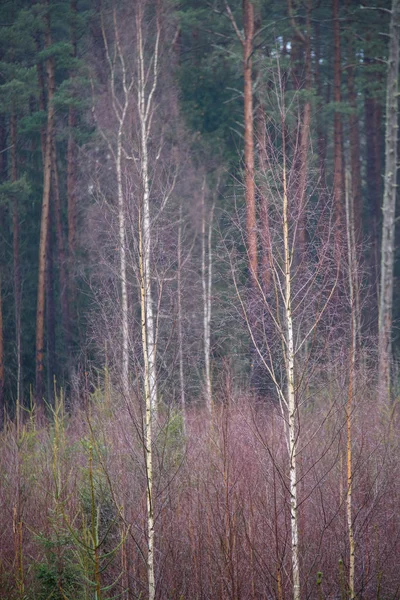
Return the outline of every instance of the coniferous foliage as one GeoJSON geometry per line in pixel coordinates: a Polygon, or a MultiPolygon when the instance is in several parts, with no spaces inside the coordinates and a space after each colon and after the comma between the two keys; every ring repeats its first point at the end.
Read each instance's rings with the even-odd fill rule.
{"type": "Polygon", "coordinates": [[[398,483],[398,272],[396,197],[398,126],[399,0],[378,2],[270,0],[120,0],[3,1],[0,10],[0,594],[4,598],[216,598],[237,600],[249,598],[399,598],[400,580],[395,560],[399,552],[398,483]]]}

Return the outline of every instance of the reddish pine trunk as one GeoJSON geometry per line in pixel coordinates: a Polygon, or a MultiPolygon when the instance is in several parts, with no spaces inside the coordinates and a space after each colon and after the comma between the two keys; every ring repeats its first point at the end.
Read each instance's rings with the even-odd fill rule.
{"type": "Polygon", "coordinates": [[[52,223],[53,219],[51,207],[50,208],[47,240],[46,263],[46,277],[45,281],[46,291],[46,334],[47,356],[47,402],[53,405],[54,395],[54,378],[56,374],[55,328],[55,323],[56,319],[55,314],[54,276],[53,247],[52,223]]]}
{"type": "MultiPolygon", "coordinates": [[[[44,176],[39,251],[38,293],[37,298],[36,329],[36,376],[35,397],[38,404],[43,404],[44,380],[44,334],[46,263],[47,263],[47,240],[49,228],[50,191],[51,181],[51,155],[54,121],[54,109],[53,100],[55,88],[54,63],[54,57],[49,57],[46,62],[46,69],[48,81],[48,98],[47,121],[46,139],[45,146],[42,150],[44,158],[44,176]]],[[[45,18],[46,26],[46,49],[51,45],[50,16],[48,12],[45,18]]]]}
{"type": "Polygon", "coordinates": [[[69,287],[68,282],[68,277],[67,262],[65,248],[64,234],[62,224],[62,214],[57,163],[56,144],[53,138],[52,149],[52,171],[53,175],[52,179],[53,185],[54,209],[58,257],[58,261],[60,284],[61,312],[64,338],[66,345],[66,353],[68,357],[70,346],[70,325],[69,310],[68,291],[69,287]]]}

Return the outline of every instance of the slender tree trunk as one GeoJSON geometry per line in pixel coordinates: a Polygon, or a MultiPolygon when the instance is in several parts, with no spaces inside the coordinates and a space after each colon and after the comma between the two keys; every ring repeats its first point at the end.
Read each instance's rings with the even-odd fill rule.
{"type": "Polygon", "coordinates": [[[392,348],[391,340],[392,332],[393,279],[394,253],[395,217],[397,184],[398,107],[399,40],[400,34],[400,0],[393,0],[390,25],[389,54],[388,63],[386,109],[385,160],[382,239],[380,301],[379,310],[379,331],[378,350],[379,354],[378,367],[379,371],[378,392],[381,400],[390,399],[391,385],[391,370],[392,348]]]}
{"type": "MultiPolygon", "coordinates": [[[[55,88],[54,65],[54,58],[51,57],[46,60],[46,69],[48,80],[48,102],[47,119],[46,142],[43,149],[44,161],[44,176],[39,251],[38,293],[37,298],[36,329],[36,380],[35,393],[36,401],[39,405],[43,403],[44,381],[44,334],[45,290],[47,252],[47,240],[49,228],[50,191],[51,181],[51,150],[53,134],[54,120],[54,109],[53,100],[55,88]]],[[[45,17],[46,27],[46,49],[51,45],[50,16],[49,11],[45,17]]]]}
{"type": "Polygon", "coordinates": [[[178,314],[177,316],[178,320],[178,342],[179,364],[180,394],[180,400],[183,422],[183,431],[186,435],[186,411],[185,388],[184,370],[183,349],[182,307],[182,202],[179,208],[179,223],[178,230],[177,253],[177,292],[178,314]]]}
{"type": "Polygon", "coordinates": [[[122,170],[123,166],[123,135],[127,113],[129,106],[132,83],[128,84],[125,62],[121,47],[115,6],[113,16],[114,23],[115,49],[122,71],[122,80],[123,102],[118,101],[118,95],[115,85],[116,72],[115,59],[111,57],[103,20],[101,25],[104,45],[110,69],[111,85],[111,96],[114,113],[118,123],[117,140],[116,149],[111,148],[115,161],[117,184],[118,218],[119,258],[120,262],[119,266],[121,286],[121,313],[122,365],[121,374],[123,395],[127,401],[129,394],[129,320],[128,297],[126,229],[126,211],[124,195],[122,170]]]}
{"type": "Polygon", "coordinates": [[[128,301],[127,276],[126,255],[126,237],[125,206],[122,179],[122,134],[126,111],[125,109],[121,120],[118,132],[116,165],[117,177],[119,239],[120,263],[121,293],[121,318],[122,340],[122,387],[124,396],[127,400],[129,393],[129,324],[128,301]]]}
{"type": "Polygon", "coordinates": [[[157,2],[156,13],[156,34],[153,53],[151,60],[152,70],[152,83],[148,83],[149,72],[146,68],[145,63],[143,35],[143,6],[139,4],[136,14],[137,54],[138,78],[137,86],[140,133],[140,172],[142,188],[142,200],[140,208],[139,238],[141,303],[141,324],[144,367],[145,407],[145,463],[147,479],[147,560],[148,592],[149,600],[154,600],[156,591],[155,582],[154,554],[155,544],[152,447],[153,443],[153,426],[157,417],[157,384],[156,361],[156,345],[151,284],[151,226],[150,203],[150,183],[148,157],[148,145],[151,121],[154,108],[154,94],[158,81],[158,68],[160,35],[161,31],[160,18],[160,6],[157,2]]]}
{"type": "MultiPolygon", "coordinates": [[[[380,272],[380,250],[382,215],[381,207],[382,197],[382,176],[381,153],[382,141],[381,137],[382,125],[382,109],[377,99],[373,97],[373,92],[367,88],[364,103],[366,150],[366,172],[367,194],[370,217],[369,223],[371,234],[371,258],[370,265],[372,281],[371,290],[373,294],[373,307],[372,314],[377,314],[379,311],[378,305],[380,272]]],[[[376,73],[367,73],[367,80],[371,86],[375,85],[376,73]]],[[[366,67],[375,61],[366,56],[365,61],[366,67]]],[[[376,332],[377,323],[376,320],[370,323],[374,332],[376,332]]]]}
{"type": "Polygon", "coordinates": [[[153,108],[152,104],[154,91],[157,84],[158,72],[158,48],[160,31],[158,26],[156,45],[154,52],[154,76],[153,87],[146,95],[146,81],[144,51],[142,35],[142,18],[141,9],[139,9],[140,14],[138,18],[138,63],[139,71],[138,94],[138,101],[140,128],[140,139],[141,161],[140,171],[142,188],[142,227],[143,249],[143,269],[145,288],[145,313],[147,346],[147,359],[149,371],[151,409],[155,417],[157,410],[157,388],[156,365],[156,348],[152,293],[151,278],[151,227],[150,204],[150,186],[148,156],[148,147],[149,125],[153,108]]]}
{"type": "Polygon", "coordinates": [[[67,259],[65,248],[65,242],[62,221],[62,213],[59,182],[56,149],[56,143],[53,137],[52,144],[52,180],[53,186],[54,214],[58,256],[58,262],[60,282],[61,312],[64,338],[66,346],[67,361],[69,364],[69,358],[71,339],[70,325],[69,304],[68,292],[69,288],[68,278],[67,259]]]}
{"type": "MultiPolygon", "coordinates": [[[[21,324],[21,277],[20,273],[19,226],[19,218],[18,199],[15,193],[13,200],[13,260],[15,319],[16,347],[17,361],[17,405],[23,402],[22,372],[21,324]]],[[[16,183],[18,177],[17,168],[17,117],[14,109],[11,116],[10,124],[11,144],[11,180],[16,183]]]]}
{"type": "Polygon", "coordinates": [[[285,358],[287,385],[288,430],[289,470],[290,510],[291,520],[291,547],[293,590],[293,600],[300,600],[301,595],[300,584],[300,577],[298,527],[297,471],[297,415],[298,411],[296,397],[295,370],[295,358],[291,286],[292,274],[291,276],[292,255],[290,249],[287,181],[285,147],[285,143],[283,139],[283,230],[285,279],[284,304],[286,333],[285,348],[285,358]]]}
{"type": "Polygon", "coordinates": [[[256,286],[257,276],[257,266],[258,262],[257,253],[257,231],[256,212],[255,191],[254,168],[254,145],[252,71],[252,62],[254,27],[254,8],[251,0],[243,0],[243,16],[244,28],[243,51],[244,95],[244,137],[245,149],[244,153],[245,167],[245,189],[246,211],[247,247],[249,261],[250,277],[252,285],[256,286]]]}
{"type": "Polygon", "coordinates": [[[203,324],[204,346],[205,373],[206,395],[206,406],[210,415],[212,411],[212,395],[211,372],[210,352],[211,316],[211,297],[212,275],[212,212],[211,210],[210,220],[206,229],[205,181],[204,180],[202,192],[202,263],[201,267],[203,295],[203,324]]]}
{"type": "Polygon", "coordinates": [[[50,207],[49,218],[49,228],[47,236],[46,265],[46,275],[45,279],[46,297],[46,334],[47,356],[47,402],[53,406],[54,400],[54,379],[56,375],[56,357],[55,328],[56,318],[55,314],[54,271],[54,264],[53,255],[54,249],[52,225],[53,218],[52,207],[50,207]]]}
{"type": "Polygon", "coordinates": [[[354,225],[354,210],[352,193],[353,187],[349,176],[346,176],[346,185],[345,196],[348,264],[349,284],[351,315],[351,320],[350,329],[351,333],[350,348],[349,373],[348,396],[346,408],[347,450],[347,482],[346,509],[349,549],[349,579],[348,577],[350,596],[351,600],[355,598],[355,543],[352,512],[353,475],[352,464],[352,411],[354,390],[356,386],[355,377],[355,366],[357,347],[357,304],[356,300],[357,262],[356,246],[355,243],[356,235],[354,225]]]}

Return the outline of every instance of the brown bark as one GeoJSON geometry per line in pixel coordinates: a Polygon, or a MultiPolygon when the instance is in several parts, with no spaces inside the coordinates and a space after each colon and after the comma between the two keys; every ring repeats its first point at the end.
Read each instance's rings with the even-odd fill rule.
{"type": "Polygon", "coordinates": [[[53,405],[54,395],[54,378],[56,374],[55,328],[55,306],[54,283],[53,241],[52,230],[52,224],[53,218],[51,205],[50,207],[47,239],[46,262],[46,276],[45,280],[46,294],[46,335],[47,357],[47,402],[53,405]]]}
{"type": "Polygon", "coordinates": [[[252,78],[252,63],[253,43],[255,26],[254,9],[251,0],[243,0],[242,8],[244,35],[240,32],[227,0],[225,0],[225,7],[233,28],[243,47],[244,104],[244,159],[245,181],[246,226],[247,250],[251,285],[255,286],[257,282],[258,259],[257,252],[257,224],[255,194],[254,145],[253,101],[252,78]]]}
{"type": "MultiPolygon", "coordinates": [[[[47,125],[45,146],[42,150],[44,158],[44,177],[42,203],[41,226],[40,230],[39,253],[38,289],[37,300],[36,327],[36,376],[35,397],[36,401],[39,405],[43,403],[44,381],[44,326],[45,304],[45,288],[47,253],[47,240],[49,228],[50,191],[51,183],[51,155],[54,121],[54,109],[53,100],[55,88],[55,71],[54,58],[52,56],[46,60],[46,67],[48,91],[47,125]]],[[[48,12],[45,18],[46,32],[46,45],[47,49],[51,45],[50,14],[48,12]]]]}
{"type": "MultiPolygon", "coordinates": [[[[341,115],[336,106],[334,114],[334,180],[333,184],[334,202],[335,236],[336,247],[337,251],[342,247],[343,237],[344,213],[344,184],[343,161],[343,143],[342,120],[341,115]]],[[[341,46],[340,35],[339,12],[339,0],[332,0],[332,6],[334,45],[334,91],[333,95],[335,103],[341,103],[341,46]]]]}
{"type": "MultiPolygon", "coordinates": [[[[15,322],[16,343],[17,365],[17,402],[23,403],[22,370],[21,326],[21,286],[20,263],[20,248],[19,241],[20,237],[19,228],[19,212],[17,195],[15,194],[13,200],[13,268],[14,288],[15,322]]],[[[12,111],[10,122],[11,152],[11,176],[12,182],[16,182],[18,174],[17,171],[17,118],[15,110],[12,111]]]]}
{"type": "Polygon", "coordinates": [[[244,28],[243,51],[244,87],[244,123],[245,127],[244,136],[245,149],[244,153],[245,167],[245,189],[246,211],[246,225],[249,265],[251,282],[255,285],[257,278],[257,266],[258,262],[257,253],[257,232],[256,213],[255,192],[254,169],[254,143],[253,120],[253,102],[252,79],[252,60],[254,29],[254,8],[250,0],[243,0],[243,14],[244,28]]]}
{"type": "Polygon", "coordinates": [[[68,288],[69,290],[67,263],[63,228],[62,223],[62,215],[60,193],[57,163],[56,144],[53,138],[52,149],[52,175],[53,189],[54,211],[57,245],[58,260],[57,261],[59,269],[61,308],[61,312],[63,331],[66,348],[67,358],[69,358],[70,340],[70,322],[69,311],[68,288]]]}

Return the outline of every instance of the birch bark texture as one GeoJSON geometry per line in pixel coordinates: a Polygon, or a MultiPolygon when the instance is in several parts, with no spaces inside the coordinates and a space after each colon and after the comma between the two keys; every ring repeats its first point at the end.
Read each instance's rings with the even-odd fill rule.
{"type": "Polygon", "coordinates": [[[205,180],[202,187],[202,225],[201,238],[202,242],[201,253],[201,273],[203,296],[203,324],[204,346],[205,374],[206,402],[207,411],[211,414],[213,405],[212,398],[211,367],[211,303],[212,277],[212,228],[214,205],[211,209],[209,216],[209,221],[207,227],[207,221],[205,195],[205,180]]]}
{"type": "Polygon", "coordinates": [[[136,12],[137,58],[137,98],[140,134],[139,144],[140,162],[141,200],[139,208],[139,261],[141,304],[141,329],[144,366],[145,414],[144,450],[147,486],[146,502],[147,508],[147,558],[148,592],[149,600],[154,600],[156,591],[154,556],[155,548],[155,519],[153,489],[153,430],[157,417],[157,386],[155,329],[152,292],[151,251],[150,177],[149,166],[149,144],[152,122],[156,106],[155,95],[159,77],[159,60],[161,29],[160,1],[156,3],[156,25],[155,38],[149,63],[146,62],[143,32],[144,6],[139,2],[136,12]]]}
{"type": "Polygon", "coordinates": [[[397,185],[398,106],[399,50],[400,26],[400,0],[392,0],[390,24],[386,99],[385,163],[383,205],[382,209],[383,215],[381,255],[381,270],[378,333],[378,395],[381,400],[390,400],[391,391],[392,329],[393,281],[395,230],[395,213],[396,207],[397,185]]]}

